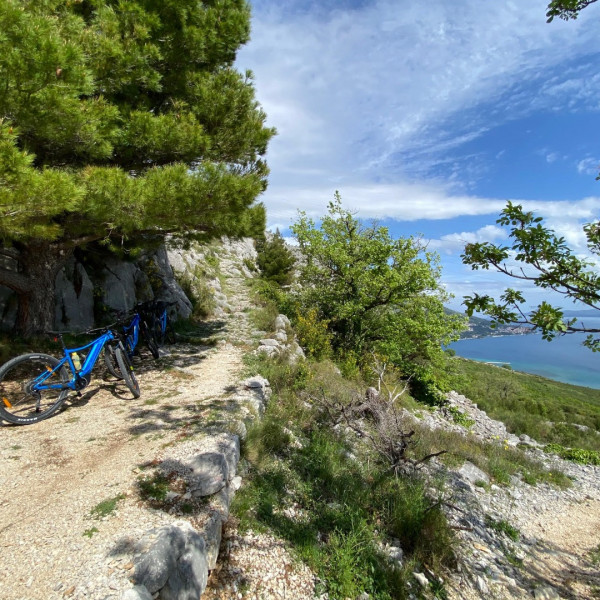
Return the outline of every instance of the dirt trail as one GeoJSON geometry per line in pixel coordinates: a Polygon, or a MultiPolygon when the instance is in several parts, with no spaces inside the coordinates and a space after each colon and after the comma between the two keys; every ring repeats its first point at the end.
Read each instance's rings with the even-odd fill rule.
{"type": "Polygon", "coordinates": [[[560,512],[545,516],[543,520],[531,522],[523,528],[523,533],[538,540],[531,554],[525,561],[524,568],[530,576],[539,582],[545,582],[556,590],[562,598],[571,598],[585,600],[600,597],[600,566],[592,562],[592,551],[597,550],[600,544],[600,500],[587,500],[582,503],[568,505],[560,512]]]}
{"type": "Polygon", "coordinates": [[[222,397],[230,386],[239,380],[242,351],[227,343],[216,349],[180,345],[155,365],[149,356],[144,357],[145,368],[138,360],[138,375],[142,392],[142,397],[134,401],[124,386],[110,381],[94,380],[82,398],[73,397],[58,415],[34,425],[21,427],[4,425],[0,428],[1,447],[0,476],[2,518],[0,524],[0,548],[3,556],[0,574],[0,595],[4,600],[47,599],[73,595],[72,588],[94,571],[93,564],[100,549],[108,546],[124,528],[157,520],[140,505],[133,485],[143,463],[152,460],[164,446],[188,430],[201,424],[207,410],[203,406],[222,397]],[[121,496],[116,518],[92,519],[92,511],[100,502],[121,496]]]}

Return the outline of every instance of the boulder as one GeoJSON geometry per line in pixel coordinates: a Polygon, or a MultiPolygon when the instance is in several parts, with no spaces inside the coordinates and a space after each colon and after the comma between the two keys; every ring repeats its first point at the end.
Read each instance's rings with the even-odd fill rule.
{"type": "Polygon", "coordinates": [[[475,465],[467,460],[460,468],[458,472],[463,478],[474,484],[478,482],[484,482],[487,486],[490,482],[489,476],[475,465]]]}

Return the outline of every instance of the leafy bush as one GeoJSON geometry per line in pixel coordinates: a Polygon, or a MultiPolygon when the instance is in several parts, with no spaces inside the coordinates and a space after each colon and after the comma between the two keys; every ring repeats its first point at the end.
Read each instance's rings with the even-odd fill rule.
{"type": "Polygon", "coordinates": [[[465,321],[458,315],[448,315],[442,306],[447,297],[439,281],[440,274],[436,255],[428,252],[424,243],[418,238],[393,239],[387,228],[374,225],[368,226],[356,219],[352,213],[342,208],[340,196],[337,192],[318,228],[304,213],[291,228],[299,243],[299,251],[304,259],[299,267],[302,284],[289,292],[298,307],[298,314],[306,315],[309,310],[316,310],[319,322],[326,323],[335,356],[344,360],[355,356],[358,367],[367,364],[371,353],[376,352],[387,357],[415,380],[420,379],[423,394],[433,397],[437,382],[433,376],[432,365],[444,361],[443,345],[456,338],[465,321]]]}
{"type": "Polygon", "coordinates": [[[475,424],[475,420],[470,417],[465,413],[461,412],[456,406],[451,406],[446,408],[446,409],[450,414],[454,423],[456,423],[468,429],[472,427],[475,424]]]}
{"type": "Polygon", "coordinates": [[[544,452],[555,454],[566,460],[568,460],[582,464],[591,465],[600,465],[600,453],[596,451],[582,449],[580,448],[565,448],[559,444],[553,443],[554,444],[549,444],[544,447],[544,452]]]}
{"type": "Polygon", "coordinates": [[[306,354],[310,357],[319,360],[331,356],[331,334],[327,329],[328,322],[318,319],[317,308],[310,308],[306,314],[298,314],[294,322],[296,332],[298,339],[306,354]]]}

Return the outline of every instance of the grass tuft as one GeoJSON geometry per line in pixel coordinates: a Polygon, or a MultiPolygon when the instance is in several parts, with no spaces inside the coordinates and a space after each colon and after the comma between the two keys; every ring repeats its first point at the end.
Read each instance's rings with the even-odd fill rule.
{"type": "Polygon", "coordinates": [[[90,516],[94,519],[98,520],[108,516],[113,513],[116,509],[117,505],[119,501],[125,498],[125,494],[120,494],[116,496],[116,497],[104,500],[91,509],[90,516]]]}

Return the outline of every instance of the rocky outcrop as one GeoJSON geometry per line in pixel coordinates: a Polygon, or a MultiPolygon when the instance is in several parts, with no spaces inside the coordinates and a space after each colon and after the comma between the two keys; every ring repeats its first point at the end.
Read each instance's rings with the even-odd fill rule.
{"type": "MultiPolygon", "coordinates": [[[[457,537],[456,554],[460,568],[447,583],[456,598],[563,598],[556,585],[541,577],[549,550],[534,537],[525,533],[533,523],[540,523],[543,531],[547,522],[566,512],[564,507],[600,501],[600,468],[569,462],[543,452],[541,445],[527,436],[518,437],[508,432],[504,424],[491,418],[467,398],[455,392],[447,394],[448,405],[423,416],[420,423],[431,429],[442,428],[497,445],[499,454],[510,451],[518,445],[526,449],[530,459],[540,462],[547,470],[556,469],[563,472],[575,485],[565,489],[545,483],[529,484],[524,476],[511,476],[509,485],[492,484],[488,475],[468,460],[458,467],[450,468],[435,459],[426,464],[425,471],[433,486],[436,481],[445,480],[443,488],[433,487],[430,491],[432,499],[440,502],[457,537]],[[469,419],[467,426],[456,423],[457,412],[453,408],[469,419]]],[[[561,556],[556,547],[552,552],[554,556],[561,556]]],[[[558,562],[569,559],[566,552],[558,562]]]]}
{"type": "MultiPolygon", "coordinates": [[[[111,309],[117,311],[130,311],[136,303],[154,299],[159,299],[175,303],[177,316],[184,318],[190,317],[192,309],[191,303],[179,284],[171,267],[165,246],[161,246],[156,250],[145,253],[135,261],[120,260],[111,255],[106,255],[100,268],[88,268],[82,261],[72,257],[58,273],[55,282],[55,329],[66,331],[80,331],[94,327],[99,310],[111,309]]],[[[9,330],[13,328],[16,320],[17,302],[15,294],[6,288],[0,286],[0,329],[9,330]]]]}
{"type": "Polygon", "coordinates": [[[260,340],[256,352],[266,354],[271,357],[286,356],[292,363],[305,358],[304,352],[297,342],[288,317],[280,313],[276,318],[274,324],[274,330],[273,334],[260,340]]]}

